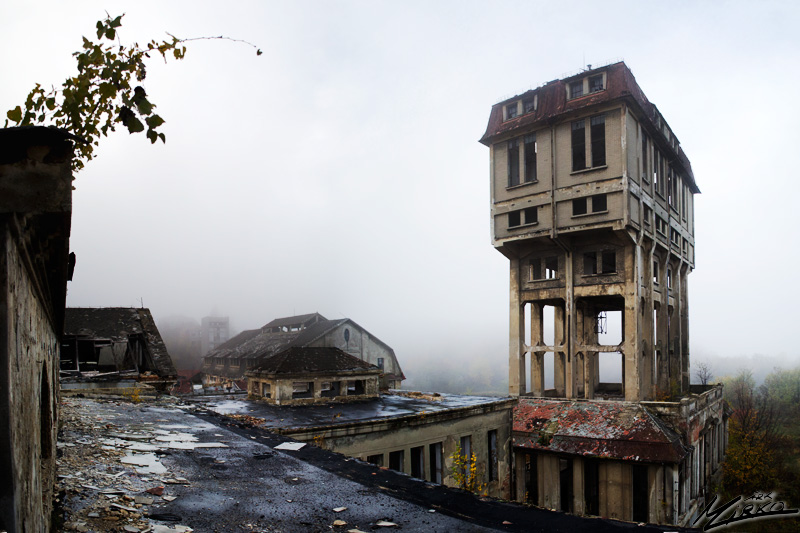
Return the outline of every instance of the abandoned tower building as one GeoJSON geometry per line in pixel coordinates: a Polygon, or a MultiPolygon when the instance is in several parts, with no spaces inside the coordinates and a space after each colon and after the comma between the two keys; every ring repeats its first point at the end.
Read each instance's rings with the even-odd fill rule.
{"type": "Polygon", "coordinates": [[[520,399],[514,411],[513,440],[517,500],[572,512],[648,522],[685,524],[704,502],[704,490],[723,457],[727,431],[720,387],[692,387],[689,382],[688,276],[694,266],[694,194],[699,193],[689,161],[676,137],[655,106],[648,101],[626,64],[619,62],[551,82],[493,106],[486,131],[481,140],[490,150],[492,244],[510,261],[510,301],[509,394],[520,399]],[[618,383],[602,377],[609,362],[617,364],[618,383]],[[619,323],[619,332],[609,342],[606,327],[619,323]]]}

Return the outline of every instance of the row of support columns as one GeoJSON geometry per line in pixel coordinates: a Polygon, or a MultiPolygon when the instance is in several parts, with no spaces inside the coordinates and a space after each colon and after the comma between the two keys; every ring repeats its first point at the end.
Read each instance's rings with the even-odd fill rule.
{"type": "Polygon", "coordinates": [[[538,291],[523,286],[519,259],[510,259],[510,300],[509,391],[512,396],[530,395],[541,397],[545,396],[544,360],[547,353],[554,353],[553,396],[565,398],[594,398],[599,384],[599,357],[601,353],[618,352],[622,354],[622,387],[625,400],[632,401],[655,399],[689,391],[688,295],[687,282],[689,266],[673,256],[669,261],[660,258],[669,254],[649,241],[644,243],[631,243],[623,249],[624,282],[607,283],[599,276],[595,285],[576,287],[571,278],[574,253],[566,249],[566,268],[564,283],[555,299],[552,287],[538,291]],[[622,310],[622,342],[618,345],[600,345],[596,325],[598,313],[608,310],[622,310]],[[544,339],[544,307],[553,305],[553,344],[547,345],[544,339]],[[525,305],[530,309],[530,345],[525,344],[525,305]],[[526,358],[530,356],[530,375],[526,376],[526,358]]]}

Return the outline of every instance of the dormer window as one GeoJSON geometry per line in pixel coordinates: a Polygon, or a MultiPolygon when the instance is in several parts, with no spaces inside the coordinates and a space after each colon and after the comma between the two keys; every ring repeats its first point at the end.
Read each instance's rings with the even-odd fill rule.
{"type": "Polygon", "coordinates": [[[537,104],[537,96],[535,95],[523,100],[523,112],[526,114],[530,113],[536,110],[537,104]]]}
{"type": "Polygon", "coordinates": [[[573,82],[569,84],[570,99],[578,98],[583,95],[583,79],[578,81],[573,82]]]}
{"type": "Polygon", "coordinates": [[[603,78],[603,74],[593,76],[589,77],[589,92],[592,93],[604,90],[603,78]]]}
{"type": "Polygon", "coordinates": [[[518,106],[516,102],[505,106],[505,120],[509,120],[516,117],[518,113],[518,106]]]}

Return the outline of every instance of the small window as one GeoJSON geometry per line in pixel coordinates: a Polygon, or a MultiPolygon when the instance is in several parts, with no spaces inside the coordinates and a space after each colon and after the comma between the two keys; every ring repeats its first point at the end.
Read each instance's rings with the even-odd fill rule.
{"type": "Polygon", "coordinates": [[[573,207],[573,216],[583,215],[587,213],[587,200],[584,196],[583,198],[579,198],[573,199],[572,203],[573,207]]]}
{"type": "Polygon", "coordinates": [[[643,181],[649,184],[648,163],[648,139],[646,135],[642,133],[642,177],[643,181]]]}
{"type": "Polygon", "coordinates": [[[538,223],[538,207],[531,207],[523,209],[524,220],[524,224],[529,225],[538,223]]]}
{"type": "Polygon", "coordinates": [[[607,211],[607,198],[605,194],[598,195],[592,195],[592,212],[594,213],[607,211]]]}
{"type": "Polygon", "coordinates": [[[660,284],[659,283],[659,266],[657,261],[653,261],[653,283],[656,285],[660,284]]]}
{"type": "Polygon", "coordinates": [[[508,120],[516,117],[517,115],[517,104],[515,101],[514,103],[506,105],[506,120],[508,120]]]}
{"type": "Polygon", "coordinates": [[[376,455],[371,455],[367,456],[366,460],[367,462],[377,466],[383,466],[383,454],[374,454],[376,455]]]}
{"type": "Polygon", "coordinates": [[[602,115],[590,118],[591,129],[590,133],[591,137],[592,167],[597,167],[606,165],[605,134],[605,117],[602,115]]]}
{"type": "Polygon", "coordinates": [[[575,171],[584,170],[586,167],[586,150],[585,127],[585,120],[580,120],[572,123],[571,143],[572,153],[572,170],[575,171]]]}
{"type": "Polygon", "coordinates": [[[519,185],[520,181],[519,162],[519,143],[517,139],[514,139],[508,142],[508,186],[511,187],[519,185]]]}
{"type": "Polygon", "coordinates": [[[526,114],[532,112],[536,110],[536,103],[537,99],[535,95],[531,97],[523,100],[523,112],[526,114]]]}
{"type": "Polygon", "coordinates": [[[667,285],[670,290],[673,288],[672,277],[672,273],[671,269],[668,269],[667,272],[667,285]]]}
{"type": "Polygon", "coordinates": [[[487,433],[488,441],[488,475],[489,481],[496,481],[498,478],[498,463],[497,430],[491,430],[487,433]]]}
{"type": "Polygon", "coordinates": [[[602,254],[601,272],[604,274],[615,273],[616,271],[616,253],[613,251],[603,251],[602,254]]]}
{"type": "Polygon", "coordinates": [[[508,213],[508,224],[509,228],[515,227],[521,225],[521,211],[512,211],[508,213]]]}
{"type": "Polygon", "coordinates": [[[557,279],[558,275],[558,257],[549,257],[545,259],[545,279],[557,279]]]}
{"type": "Polygon", "coordinates": [[[411,476],[422,480],[424,473],[424,449],[423,445],[418,447],[413,447],[410,449],[411,471],[411,476]]]}
{"type": "Polygon", "coordinates": [[[524,136],[524,179],[526,183],[531,183],[537,181],[537,146],[535,133],[524,136]]]}
{"type": "Polygon", "coordinates": [[[401,472],[404,470],[404,450],[396,450],[398,451],[389,452],[389,468],[396,471],[401,472]]]}
{"type": "Polygon", "coordinates": [[[570,83],[569,87],[570,95],[570,99],[579,97],[583,95],[583,80],[581,80],[570,83]]]}
{"type": "Polygon", "coordinates": [[[597,252],[589,252],[584,254],[584,275],[597,275],[597,252]]]}
{"type": "Polygon", "coordinates": [[[377,365],[382,371],[384,368],[384,359],[383,357],[379,357],[378,359],[377,357],[377,365]]]}
{"type": "Polygon", "coordinates": [[[604,90],[603,82],[603,78],[602,74],[589,77],[589,92],[592,93],[604,90]]]}

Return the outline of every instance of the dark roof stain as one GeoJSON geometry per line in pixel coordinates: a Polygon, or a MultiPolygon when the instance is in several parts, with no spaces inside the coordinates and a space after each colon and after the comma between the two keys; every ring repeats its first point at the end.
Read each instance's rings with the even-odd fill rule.
{"type": "Polygon", "coordinates": [[[308,374],[342,372],[355,373],[369,373],[380,374],[380,369],[376,366],[368,363],[337,348],[327,347],[291,347],[265,359],[251,373],[261,375],[308,374]]]}
{"type": "Polygon", "coordinates": [[[691,450],[682,444],[681,437],[665,423],[639,403],[599,401],[564,401],[522,398],[514,409],[513,418],[513,443],[516,447],[602,458],[655,463],[679,463],[691,450]]]}

